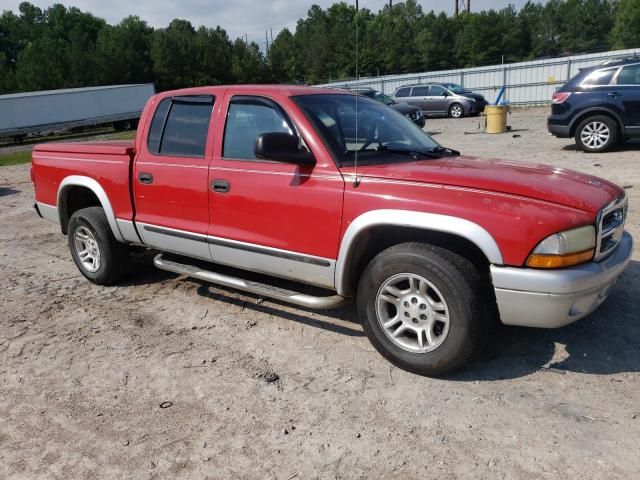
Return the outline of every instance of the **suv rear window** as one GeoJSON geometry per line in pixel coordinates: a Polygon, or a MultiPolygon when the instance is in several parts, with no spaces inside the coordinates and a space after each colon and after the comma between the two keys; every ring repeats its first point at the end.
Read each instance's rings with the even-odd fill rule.
{"type": "Polygon", "coordinates": [[[614,75],[618,68],[613,68],[611,69],[601,70],[597,70],[587,75],[587,76],[580,85],[584,86],[597,86],[608,85],[611,81],[614,75]]]}
{"type": "Polygon", "coordinates": [[[395,97],[407,97],[409,96],[410,88],[404,87],[406,88],[401,88],[395,93],[395,97]]]}
{"type": "Polygon", "coordinates": [[[150,152],[157,155],[204,158],[207,138],[214,101],[213,96],[185,96],[164,99],[157,107],[151,124],[147,143],[150,152]]]}

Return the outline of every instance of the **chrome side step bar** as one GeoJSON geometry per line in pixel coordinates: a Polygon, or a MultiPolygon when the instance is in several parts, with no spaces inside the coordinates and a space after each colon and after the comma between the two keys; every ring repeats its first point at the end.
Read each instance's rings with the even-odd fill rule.
{"type": "Polygon", "coordinates": [[[338,308],[348,303],[347,299],[338,295],[323,297],[313,296],[260,283],[246,280],[201,269],[193,265],[183,264],[165,259],[160,253],[154,259],[154,264],[157,268],[228,287],[289,303],[311,309],[326,310],[338,308]]]}

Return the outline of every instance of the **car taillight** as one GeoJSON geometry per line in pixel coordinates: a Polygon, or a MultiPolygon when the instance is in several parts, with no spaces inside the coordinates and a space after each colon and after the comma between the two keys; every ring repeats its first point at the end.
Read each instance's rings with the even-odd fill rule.
{"type": "Polygon", "coordinates": [[[572,92],[558,92],[553,94],[552,99],[552,103],[555,104],[561,104],[565,102],[570,96],[572,92]]]}

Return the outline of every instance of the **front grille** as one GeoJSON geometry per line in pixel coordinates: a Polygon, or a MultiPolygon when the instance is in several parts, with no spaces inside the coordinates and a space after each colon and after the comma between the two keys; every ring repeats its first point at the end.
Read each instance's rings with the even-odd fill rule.
{"type": "Polygon", "coordinates": [[[614,251],[623,236],[624,230],[624,226],[627,214],[628,200],[626,195],[616,200],[602,209],[598,215],[598,232],[596,254],[596,260],[600,260],[606,257],[614,251]]]}

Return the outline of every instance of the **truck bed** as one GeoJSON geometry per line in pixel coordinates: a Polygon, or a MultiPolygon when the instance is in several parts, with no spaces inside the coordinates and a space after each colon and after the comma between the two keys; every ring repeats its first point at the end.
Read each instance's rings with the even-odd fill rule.
{"type": "Polygon", "coordinates": [[[135,149],[133,140],[115,141],[48,143],[35,146],[32,155],[32,178],[36,186],[36,201],[44,215],[51,208],[57,207],[59,202],[64,201],[64,189],[63,180],[69,176],[82,177],[82,182],[88,185],[98,183],[98,186],[110,203],[116,218],[131,222],[133,215],[130,191],[130,171],[135,149]]]}

